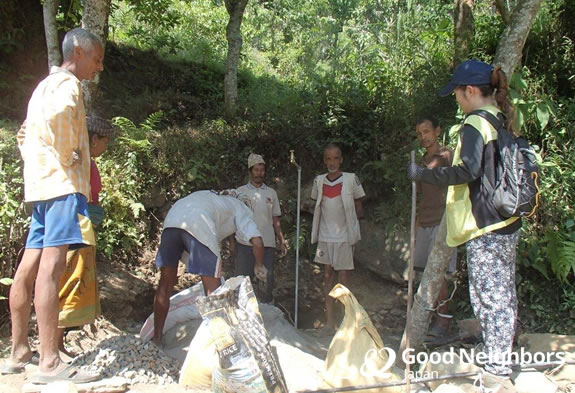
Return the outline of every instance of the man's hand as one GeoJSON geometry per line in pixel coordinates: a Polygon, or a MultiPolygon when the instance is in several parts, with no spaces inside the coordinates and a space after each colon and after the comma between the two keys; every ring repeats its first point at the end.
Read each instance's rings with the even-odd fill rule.
{"type": "Polygon", "coordinates": [[[280,242],[280,257],[285,257],[287,254],[288,249],[287,248],[287,241],[283,240],[285,241],[280,242]]]}
{"type": "Polygon", "coordinates": [[[77,149],[72,152],[72,165],[75,165],[81,162],[82,158],[81,151],[77,149]]]}
{"type": "Polygon", "coordinates": [[[254,267],[254,272],[257,279],[265,283],[267,280],[267,275],[268,271],[266,267],[264,266],[262,262],[256,262],[255,266],[254,267]]]}

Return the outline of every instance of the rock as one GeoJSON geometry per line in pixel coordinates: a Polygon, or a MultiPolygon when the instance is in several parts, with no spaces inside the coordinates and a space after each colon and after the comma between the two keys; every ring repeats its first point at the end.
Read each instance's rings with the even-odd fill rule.
{"type": "Polygon", "coordinates": [[[457,321],[457,325],[460,339],[463,339],[473,337],[481,337],[482,333],[480,324],[478,319],[466,319],[457,321]]]}
{"type": "Polygon", "coordinates": [[[549,380],[544,374],[533,369],[527,369],[529,370],[524,370],[513,377],[515,388],[518,393],[539,393],[543,392],[548,393],[555,393],[559,387],[549,380]]]}
{"type": "Polygon", "coordinates": [[[362,240],[355,246],[354,259],[360,265],[379,275],[381,277],[402,284],[408,279],[408,266],[407,262],[410,258],[409,241],[409,233],[399,232],[387,233],[382,225],[373,223],[365,220],[360,220],[362,240]]]}
{"type": "Polygon", "coordinates": [[[178,363],[161,352],[159,348],[154,345],[148,344],[133,336],[115,336],[101,342],[91,351],[85,353],[74,360],[74,364],[91,371],[98,371],[105,377],[122,376],[134,383],[138,382],[147,383],[156,383],[160,374],[165,376],[163,380],[167,383],[173,383],[178,379],[179,367],[178,363]],[[165,364],[158,368],[158,363],[165,364]]]}

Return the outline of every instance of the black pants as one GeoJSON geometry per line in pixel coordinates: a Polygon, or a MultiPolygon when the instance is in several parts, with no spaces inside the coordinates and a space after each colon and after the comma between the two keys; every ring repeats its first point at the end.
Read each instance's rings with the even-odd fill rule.
{"type": "MultiPolygon", "coordinates": [[[[255,259],[251,246],[247,246],[237,243],[236,247],[235,270],[236,275],[240,275],[249,276],[253,282],[254,274],[255,259]]],[[[273,300],[274,276],[273,272],[276,258],[276,249],[272,247],[264,247],[264,266],[268,269],[265,293],[261,301],[265,303],[271,302],[273,300]]]]}

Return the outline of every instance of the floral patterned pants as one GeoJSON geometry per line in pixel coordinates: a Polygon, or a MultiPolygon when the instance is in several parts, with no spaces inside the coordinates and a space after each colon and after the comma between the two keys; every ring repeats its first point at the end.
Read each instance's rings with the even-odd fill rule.
{"type": "Polygon", "coordinates": [[[509,375],[511,371],[508,357],[511,352],[516,327],[517,309],[517,301],[515,281],[516,248],[519,238],[519,230],[514,233],[506,235],[493,233],[488,233],[466,243],[469,280],[470,297],[474,313],[479,320],[481,326],[484,344],[484,350],[489,359],[485,364],[484,369],[491,373],[499,375],[509,375]]]}

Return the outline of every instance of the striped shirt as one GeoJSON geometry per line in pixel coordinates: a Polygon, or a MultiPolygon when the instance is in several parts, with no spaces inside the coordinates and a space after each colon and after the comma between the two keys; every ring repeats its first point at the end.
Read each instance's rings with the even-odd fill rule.
{"type": "Polygon", "coordinates": [[[24,163],[25,202],[46,200],[73,193],[82,193],[90,201],[90,161],[89,142],[81,84],[77,77],[70,72],[58,67],[52,67],[50,75],[41,82],[34,91],[28,105],[27,117],[17,136],[19,147],[24,163]],[[79,156],[79,160],[73,158],[79,156]]]}

